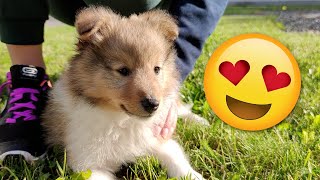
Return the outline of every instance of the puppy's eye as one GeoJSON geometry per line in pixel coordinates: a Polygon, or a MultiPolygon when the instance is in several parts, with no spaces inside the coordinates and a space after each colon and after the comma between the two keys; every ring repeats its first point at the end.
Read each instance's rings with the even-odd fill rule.
{"type": "Polygon", "coordinates": [[[128,76],[130,74],[130,70],[127,68],[123,68],[116,70],[123,76],[128,76]]]}
{"type": "Polygon", "coordinates": [[[155,68],[154,66],[154,72],[157,74],[159,74],[160,70],[160,67],[156,66],[155,68]]]}

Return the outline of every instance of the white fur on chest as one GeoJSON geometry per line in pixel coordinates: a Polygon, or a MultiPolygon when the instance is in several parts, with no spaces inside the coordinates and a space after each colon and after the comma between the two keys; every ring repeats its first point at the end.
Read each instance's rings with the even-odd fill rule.
{"type": "Polygon", "coordinates": [[[148,120],[135,119],[135,117],[130,117],[126,114],[122,112],[107,111],[91,105],[81,99],[75,99],[70,96],[64,87],[62,80],[56,83],[53,93],[54,100],[60,104],[64,114],[65,114],[67,123],[65,140],[67,151],[69,155],[69,163],[73,169],[80,170],[86,170],[87,168],[99,165],[97,168],[106,168],[113,171],[117,169],[122,164],[126,162],[135,161],[136,157],[148,154],[151,147],[153,147],[160,142],[153,136],[152,129],[153,123],[157,121],[165,120],[165,115],[168,111],[170,102],[169,101],[162,105],[160,109],[153,117],[148,120]]]}

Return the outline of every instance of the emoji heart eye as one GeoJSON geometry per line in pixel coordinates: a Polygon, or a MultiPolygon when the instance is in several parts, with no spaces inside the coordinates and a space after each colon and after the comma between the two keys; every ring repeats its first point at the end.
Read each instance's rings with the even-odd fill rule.
{"type": "Polygon", "coordinates": [[[235,85],[237,85],[243,78],[248,72],[250,70],[250,66],[248,62],[244,60],[238,60],[235,65],[228,61],[222,62],[219,67],[219,72],[232,83],[235,85]]]}
{"type": "Polygon", "coordinates": [[[265,84],[268,92],[282,88],[286,87],[290,84],[291,80],[290,76],[287,73],[283,72],[277,74],[277,71],[275,67],[271,65],[267,65],[262,69],[262,73],[265,84]]]}

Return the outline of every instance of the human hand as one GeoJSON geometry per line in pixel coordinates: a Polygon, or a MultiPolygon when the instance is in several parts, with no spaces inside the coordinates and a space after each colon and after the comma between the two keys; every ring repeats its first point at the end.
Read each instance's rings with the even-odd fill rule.
{"type": "Polygon", "coordinates": [[[170,139],[176,127],[177,120],[178,116],[178,112],[177,105],[174,101],[171,106],[166,117],[166,118],[165,122],[162,122],[158,124],[155,124],[154,128],[153,129],[153,133],[155,137],[159,137],[160,136],[164,139],[170,139]]]}

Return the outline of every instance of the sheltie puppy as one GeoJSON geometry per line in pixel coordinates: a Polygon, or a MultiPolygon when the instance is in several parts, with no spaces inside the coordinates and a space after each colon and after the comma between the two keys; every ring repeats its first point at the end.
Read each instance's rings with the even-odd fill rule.
{"type": "Polygon", "coordinates": [[[159,159],[162,166],[166,168],[170,177],[183,177],[188,175],[194,179],[203,179],[203,177],[192,168],[179,144],[173,140],[164,140],[153,135],[152,127],[158,123],[164,122],[170,108],[179,98],[179,72],[175,66],[176,53],[174,47],[174,41],[178,35],[178,28],[173,18],[165,12],[160,10],[155,10],[128,17],[122,17],[109,9],[101,7],[90,7],[82,10],[77,16],[75,25],[79,36],[77,46],[77,53],[71,60],[68,67],[56,83],[50,94],[48,104],[43,115],[43,125],[47,134],[47,144],[52,145],[61,145],[66,148],[68,165],[75,171],[92,170],[91,179],[116,179],[114,174],[124,163],[133,162],[139,157],[147,155],[152,155],[159,159]]]}

